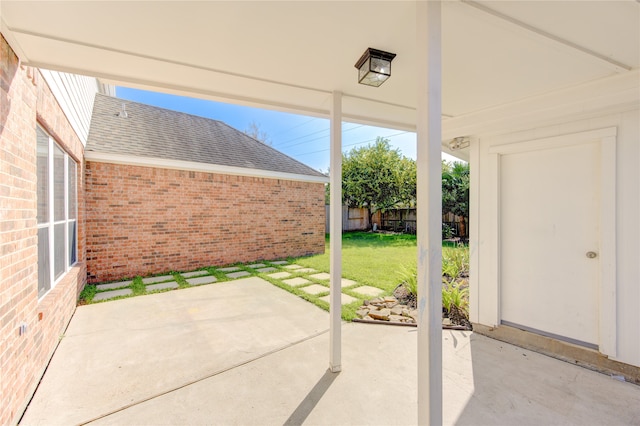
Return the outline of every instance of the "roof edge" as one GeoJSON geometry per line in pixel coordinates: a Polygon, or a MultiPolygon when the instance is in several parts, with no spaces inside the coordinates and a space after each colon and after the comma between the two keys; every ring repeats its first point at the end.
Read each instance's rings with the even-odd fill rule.
{"type": "Polygon", "coordinates": [[[193,162],[178,160],[147,157],[133,157],[129,155],[106,153],[102,153],[91,151],[85,151],[85,160],[95,162],[110,163],[127,165],[170,169],[232,175],[263,178],[316,183],[329,183],[329,178],[325,176],[314,176],[298,174],[277,172],[273,171],[203,163],[193,162]]]}

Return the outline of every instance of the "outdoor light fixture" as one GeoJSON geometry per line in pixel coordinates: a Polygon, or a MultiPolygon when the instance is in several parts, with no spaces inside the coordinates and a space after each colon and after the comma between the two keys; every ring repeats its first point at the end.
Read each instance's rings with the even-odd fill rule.
{"type": "Polygon", "coordinates": [[[462,149],[470,146],[470,137],[466,136],[462,137],[457,137],[453,139],[448,143],[449,147],[452,151],[462,149]]]}
{"type": "Polygon", "coordinates": [[[358,83],[378,87],[390,77],[391,73],[391,61],[395,58],[396,54],[383,51],[371,48],[368,48],[354,66],[358,69],[358,83]]]}

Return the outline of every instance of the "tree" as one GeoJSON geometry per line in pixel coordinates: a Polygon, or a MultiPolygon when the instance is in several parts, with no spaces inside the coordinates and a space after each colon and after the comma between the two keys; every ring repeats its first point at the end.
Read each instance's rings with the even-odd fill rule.
{"type": "Polygon", "coordinates": [[[266,132],[262,130],[259,124],[254,121],[252,121],[248,126],[244,133],[253,138],[265,144],[270,145],[272,144],[269,136],[266,132]]]}
{"type": "Polygon", "coordinates": [[[449,163],[443,160],[442,165],[442,211],[443,215],[450,212],[463,218],[460,223],[461,228],[459,233],[466,235],[466,226],[465,219],[469,214],[469,164],[460,162],[449,163]]]}
{"type": "Polygon", "coordinates": [[[415,198],[415,162],[401,155],[398,149],[392,150],[388,139],[378,137],[373,145],[353,149],[343,157],[342,172],[343,202],[348,206],[353,207],[366,208],[368,212],[369,224],[371,224],[373,213],[377,211],[383,211],[396,206],[400,203],[411,203],[415,198]]]}

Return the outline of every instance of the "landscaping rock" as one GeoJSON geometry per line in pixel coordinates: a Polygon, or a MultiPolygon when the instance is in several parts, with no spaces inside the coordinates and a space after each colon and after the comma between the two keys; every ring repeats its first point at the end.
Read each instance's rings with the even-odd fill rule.
{"type": "Polygon", "coordinates": [[[388,321],[391,313],[390,309],[386,308],[383,309],[374,311],[370,310],[368,315],[375,319],[381,320],[388,321]]]}
{"type": "Polygon", "coordinates": [[[396,305],[391,308],[391,314],[397,316],[401,316],[403,311],[403,307],[400,305],[396,305]]]}

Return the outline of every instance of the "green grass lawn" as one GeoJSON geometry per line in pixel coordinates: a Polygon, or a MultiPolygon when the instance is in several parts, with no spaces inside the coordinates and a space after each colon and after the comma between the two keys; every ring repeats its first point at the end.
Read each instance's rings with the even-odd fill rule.
{"type": "MultiPolygon", "coordinates": [[[[416,235],[370,233],[364,232],[352,232],[343,234],[342,243],[342,263],[343,271],[342,276],[364,285],[370,285],[381,288],[390,293],[401,281],[400,274],[404,269],[416,266],[417,258],[416,235]]],[[[329,272],[329,237],[326,236],[326,250],[324,254],[292,259],[298,264],[323,271],[329,272]]]]}

